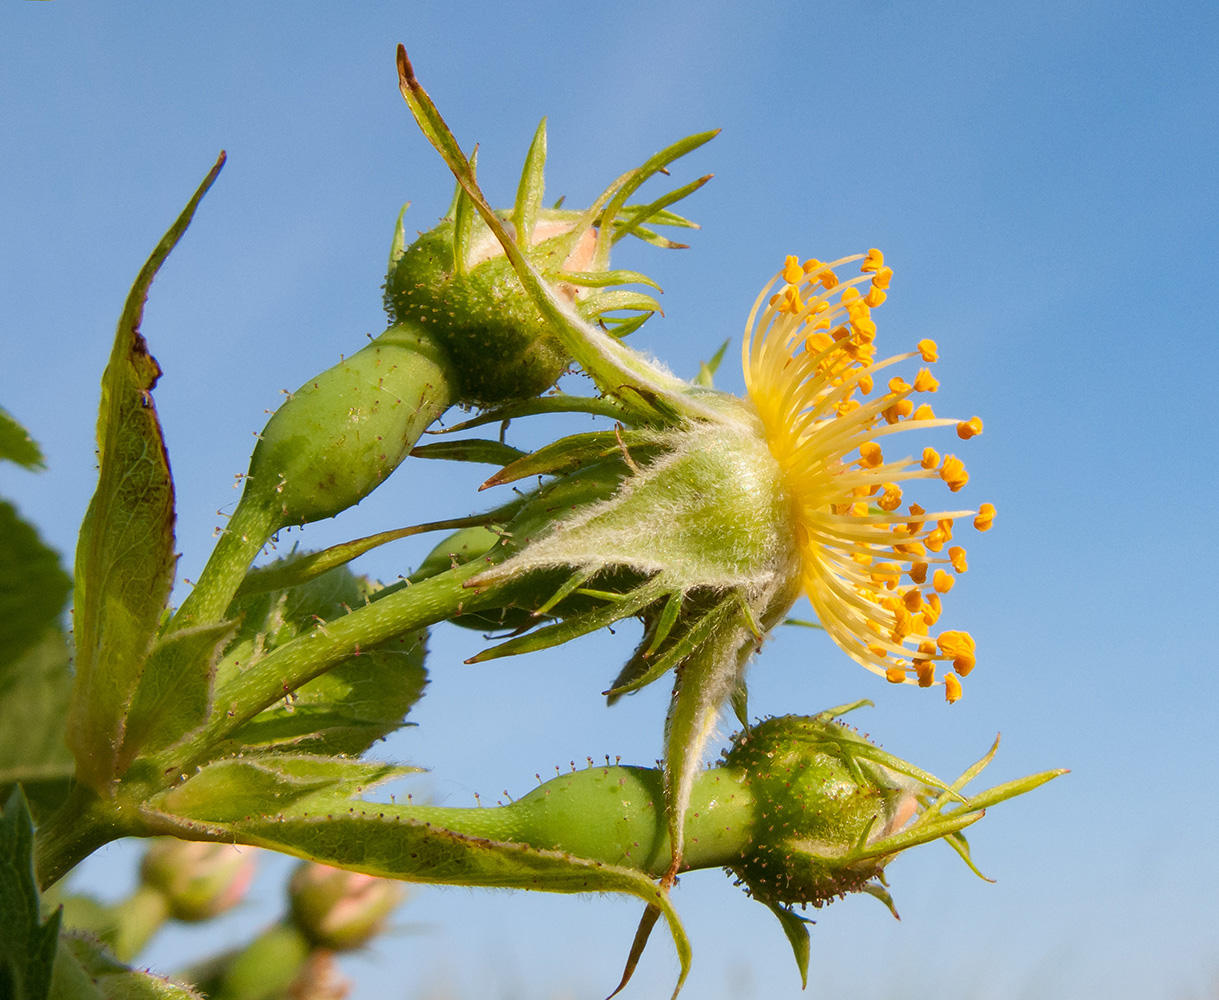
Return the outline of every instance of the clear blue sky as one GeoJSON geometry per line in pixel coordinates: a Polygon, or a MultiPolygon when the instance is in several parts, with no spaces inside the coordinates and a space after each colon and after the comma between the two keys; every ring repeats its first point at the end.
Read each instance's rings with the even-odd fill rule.
{"type": "MultiPolygon", "coordinates": [[[[726,338],[734,339],[720,384],[741,390],[734,354],[752,298],[787,253],[826,258],[881,246],[897,272],[879,336],[895,349],[929,335],[941,344],[939,411],[984,417],[987,433],[970,446],[971,500],[997,504],[996,529],[970,546],[971,570],[951,596],[954,622],[977,636],[981,661],[958,705],[866,675],[817,634],[787,629],[751,668],[754,713],[809,712],[864,696],[878,703],[859,724],[892,751],[951,777],[1004,733],[993,780],[1061,765],[1074,773],[1024,800],[997,808],[973,832],[974,857],[997,885],[977,881],[942,844],[907,855],[889,869],[901,923],[869,898],[848,899],[816,915],[809,996],[824,998],[1190,997],[1212,988],[1219,970],[1214,641],[1216,540],[1216,374],[1219,7],[1203,2],[864,3],[456,3],[205,4],[4,0],[0,52],[0,315],[3,319],[0,401],[43,442],[50,468],[37,476],[0,466],[0,487],[67,553],[93,487],[92,433],[100,376],[123,299],[139,266],[223,147],[230,162],[152,290],[144,331],[166,374],[156,392],[178,485],[181,574],[197,574],[259,428],[280,397],[384,327],[379,291],[395,213],[409,199],[408,229],[428,229],[447,204],[452,184],[397,95],[393,48],[400,41],[463,144],[481,143],[480,173],[494,201],[507,203],[536,120],[550,115],[549,193],[585,203],[610,179],[678,136],[715,126],[725,131],[676,176],[718,175],[687,207],[704,226],[681,253],[642,248],[619,259],[660,279],[666,310],[636,341],[687,375],[726,338]]],[[[434,769],[415,787],[455,805],[522,791],[554,765],[607,753],[647,764],[660,754],[663,684],[608,710],[598,696],[635,640],[630,628],[543,656],[463,667],[480,637],[441,629],[433,639],[432,684],[408,728],[380,751],[434,769]]],[[[639,907],[616,899],[420,889],[399,917],[412,925],[352,964],[359,997],[602,997],[617,979],[639,907]]],[[[800,984],[777,922],[716,872],[687,876],[676,895],[696,949],[688,997],[796,998],[800,984]]],[[[479,504],[465,493],[479,478],[411,464],[356,510],[301,537],[316,546],[479,504]]],[[[671,947],[658,933],[627,996],[666,998],[677,968],[671,947]]],[[[418,563],[427,541],[386,548],[362,566],[389,579],[418,563]]],[[[87,868],[91,884],[116,892],[134,852],[117,845],[87,868]]],[[[169,970],[186,954],[189,936],[171,935],[148,959],[169,970]]],[[[274,911],[274,899],[224,924],[229,942],[274,911]]]]}

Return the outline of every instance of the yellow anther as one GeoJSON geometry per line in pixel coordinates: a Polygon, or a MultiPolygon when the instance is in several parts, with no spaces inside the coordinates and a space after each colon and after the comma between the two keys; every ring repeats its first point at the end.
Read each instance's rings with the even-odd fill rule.
{"type": "Polygon", "coordinates": [[[937,527],[942,534],[945,540],[951,540],[953,536],[954,519],[950,518],[945,518],[937,521],[937,527]]]}
{"type": "Polygon", "coordinates": [[[831,509],[834,514],[839,515],[846,515],[851,513],[852,508],[852,504],[848,503],[841,503],[837,504],[831,504],[831,509]]]}
{"type": "Polygon", "coordinates": [[[878,502],[878,506],[883,510],[887,512],[891,512],[897,509],[901,505],[902,495],[900,487],[895,484],[887,483],[884,486],[884,494],[878,502]]]}
{"type": "Polygon", "coordinates": [[[784,313],[788,313],[794,315],[798,314],[804,310],[804,306],[797,288],[790,285],[784,288],[782,294],[782,302],[777,307],[779,312],[784,313]]]}
{"type": "Polygon", "coordinates": [[[934,684],[935,676],[935,666],[932,661],[915,659],[913,663],[916,673],[918,681],[918,685],[923,688],[929,687],[934,684]]]}
{"type": "Polygon", "coordinates": [[[895,376],[889,380],[888,387],[890,392],[896,395],[900,395],[909,392],[912,387],[900,376],[895,376]]]}
{"type": "Polygon", "coordinates": [[[802,266],[802,270],[807,274],[814,272],[824,265],[821,261],[814,259],[807,259],[802,266]]]}
{"type": "Polygon", "coordinates": [[[783,280],[790,284],[796,284],[803,279],[804,273],[797,256],[788,255],[785,260],[785,265],[782,274],[783,280]]]}
{"type": "Polygon", "coordinates": [[[852,495],[855,497],[865,497],[874,495],[879,490],[880,485],[875,483],[870,485],[852,487],[852,495]]]}
{"type": "Polygon", "coordinates": [[[884,265],[883,253],[879,249],[873,248],[867,252],[860,268],[861,273],[876,272],[880,270],[884,265]]]}
{"type": "Polygon", "coordinates": [[[946,594],[952,589],[955,583],[955,579],[943,569],[937,569],[933,576],[933,586],[936,592],[940,594],[946,594]]]}
{"type": "Polygon", "coordinates": [[[963,440],[967,440],[982,433],[983,429],[983,423],[979,417],[975,416],[969,420],[958,423],[957,428],[957,434],[963,440]]]}
{"type": "Polygon", "coordinates": [[[883,452],[881,446],[874,442],[866,442],[859,447],[861,461],[861,465],[868,468],[874,468],[880,466],[883,462],[883,452]]]}
{"type": "Polygon", "coordinates": [[[929,533],[924,540],[927,549],[933,552],[940,552],[948,539],[942,529],[936,528],[929,533]]]}
{"type": "Polygon", "coordinates": [[[852,301],[860,298],[861,294],[856,287],[851,286],[846,288],[841,292],[840,299],[842,305],[849,308],[852,301]]]}
{"type": "Polygon", "coordinates": [[[912,419],[917,420],[932,420],[936,418],[932,407],[925,403],[918,406],[912,415],[912,419]]]}
{"type": "Polygon", "coordinates": [[[874,308],[878,307],[886,300],[887,296],[886,292],[879,288],[872,287],[866,295],[863,300],[869,307],[874,308]]]}
{"type": "Polygon", "coordinates": [[[892,269],[886,266],[877,271],[872,278],[872,285],[883,290],[889,287],[893,274],[892,269]]]}
{"type": "Polygon", "coordinates": [[[851,555],[852,560],[864,566],[867,566],[871,564],[873,560],[872,556],[866,553],[858,553],[858,552],[851,555]]]}
{"type": "Polygon", "coordinates": [[[777,293],[772,295],[768,301],[769,306],[773,308],[777,306],[781,302],[781,295],[777,293]]]}
{"type": "Polygon", "coordinates": [[[952,455],[945,455],[940,471],[940,476],[949,487],[950,491],[957,492],[967,484],[969,476],[961,460],[952,455]]]}
{"type": "Polygon", "coordinates": [[[931,656],[935,654],[937,650],[937,645],[935,641],[928,639],[920,642],[918,651],[920,655],[931,656]]]}
{"type": "Polygon", "coordinates": [[[852,315],[850,321],[850,325],[860,340],[866,343],[870,343],[875,337],[877,330],[875,322],[869,317],[861,315],[852,315]]]}
{"type": "Polygon", "coordinates": [[[873,643],[867,646],[868,652],[880,659],[887,658],[888,654],[887,650],[883,646],[873,643]]]}
{"type": "Polygon", "coordinates": [[[867,396],[873,391],[874,385],[874,381],[871,375],[860,376],[857,383],[863,396],[867,396]]]}
{"type": "Polygon", "coordinates": [[[958,573],[963,573],[967,571],[968,567],[965,549],[960,546],[954,546],[949,549],[948,554],[951,563],[954,569],[958,573]]]}
{"type": "Polygon", "coordinates": [[[913,412],[914,406],[913,402],[908,399],[901,399],[884,409],[882,413],[887,423],[891,425],[897,423],[900,419],[911,416],[913,412]]]}
{"type": "MultiPolygon", "coordinates": [[[[925,546],[919,542],[915,541],[906,543],[897,544],[893,545],[894,551],[913,556],[925,556],[926,552],[925,546]]],[[[894,526],[894,532],[897,532],[898,528],[903,526],[894,526]]]]}
{"type": "Polygon", "coordinates": [[[910,579],[915,583],[920,585],[925,582],[928,566],[927,562],[916,562],[911,565],[909,572],[910,579]]]}
{"type": "Polygon", "coordinates": [[[839,280],[837,276],[832,270],[826,269],[816,276],[826,290],[834,289],[839,284],[839,280]]]}
{"type": "Polygon", "coordinates": [[[931,373],[929,369],[923,368],[917,374],[914,383],[914,390],[918,392],[934,392],[938,390],[939,386],[939,382],[931,373]]]}
{"type": "Polygon", "coordinates": [[[962,695],[962,690],[960,682],[957,677],[951,674],[947,674],[944,679],[945,693],[946,699],[950,704],[954,703],[960,699],[962,695]]]}
{"type": "Polygon", "coordinates": [[[962,677],[967,676],[976,664],[976,649],[974,639],[968,633],[960,631],[948,631],[941,634],[937,639],[937,644],[944,655],[952,659],[954,670],[962,677]]]}
{"type": "Polygon", "coordinates": [[[920,354],[924,362],[933,363],[938,360],[938,347],[935,341],[930,339],[924,339],[919,341],[916,347],[920,354]]]}
{"type": "Polygon", "coordinates": [[[920,611],[923,605],[923,594],[919,588],[915,587],[905,592],[902,596],[902,601],[908,611],[912,612],[916,612],[920,611]]]}
{"type": "Polygon", "coordinates": [[[978,515],[974,519],[973,523],[975,528],[979,531],[987,531],[993,526],[993,522],[996,515],[996,510],[993,504],[987,503],[983,503],[980,507],[978,515]]]}
{"type": "Polygon", "coordinates": [[[870,575],[873,582],[879,584],[883,584],[886,589],[891,591],[895,589],[901,574],[899,567],[893,563],[879,563],[874,566],[870,575]]]}
{"type": "Polygon", "coordinates": [[[899,684],[904,682],[906,678],[906,674],[904,668],[897,666],[891,666],[886,669],[885,674],[886,679],[891,683],[899,684]]]}
{"type": "MultiPolygon", "coordinates": [[[[808,354],[819,354],[828,348],[834,343],[833,339],[826,332],[814,332],[806,337],[805,344],[805,349],[808,354]]],[[[825,325],[828,326],[828,320],[824,320],[825,325]]]]}
{"type": "Polygon", "coordinates": [[[913,533],[918,530],[924,522],[920,517],[926,512],[918,503],[913,503],[908,506],[908,511],[912,519],[907,525],[909,531],[913,533]]]}
{"type": "Polygon", "coordinates": [[[838,416],[843,416],[859,408],[861,404],[858,400],[846,399],[836,404],[835,409],[838,416]]]}
{"type": "Polygon", "coordinates": [[[869,507],[867,503],[860,502],[852,505],[851,512],[855,517],[866,517],[869,513],[869,507]]]}
{"type": "Polygon", "coordinates": [[[890,634],[890,639],[895,643],[901,643],[913,630],[913,619],[910,613],[904,607],[900,607],[894,613],[895,620],[893,629],[890,634]]]}
{"type": "Polygon", "coordinates": [[[928,470],[934,469],[940,464],[940,454],[930,447],[926,447],[923,452],[922,458],[920,463],[922,468],[928,470]]]}
{"type": "Polygon", "coordinates": [[[923,611],[923,614],[929,625],[934,625],[942,613],[942,604],[940,594],[933,592],[926,595],[926,600],[923,611]]]}
{"type": "Polygon", "coordinates": [[[844,325],[840,325],[831,329],[830,334],[834,341],[839,342],[846,340],[850,335],[849,329],[844,325]]]}

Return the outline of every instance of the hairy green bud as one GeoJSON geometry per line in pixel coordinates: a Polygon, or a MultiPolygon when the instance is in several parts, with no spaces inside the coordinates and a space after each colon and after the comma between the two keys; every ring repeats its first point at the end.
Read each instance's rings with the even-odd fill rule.
{"type": "Polygon", "coordinates": [[[144,884],[159,891],[164,896],[170,916],[178,920],[192,922],[209,920],[229,910],[244,898],[255,871],[255,850],[230,845],[182,841],[170,837],[154,840],[146,853],[141,866],[141,878],[144,884]]]}
{"type": "Polygon", "coordinates": [[[405,887],[398,882],[314,863],[306,863],[297,868],[288,886],[293,921],[315,946],[336,951],[352,950],[361,947],[382,931],[391,913],[405,899],[405,887]]]}

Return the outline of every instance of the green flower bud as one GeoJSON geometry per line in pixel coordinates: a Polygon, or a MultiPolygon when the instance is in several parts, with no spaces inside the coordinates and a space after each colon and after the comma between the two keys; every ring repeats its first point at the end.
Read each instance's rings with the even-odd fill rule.
{"type": "Polygon", "coordinates": [[[197,922],[211,919],[229,910],[244,898],[256,870],[255,849],[224,844],[182,841],[172,838],[153,840],[145,855],[141,867],[141,878],[144,884],[164,895],[171,917],[182,921],[197,922]]]}
{"type": "Polygon", "coordinates": [[[297,868],[289,884],[289,894],[293,921],[315,946],[335,951],[353,950],[361,947],[382,931],[391,913],[405,899],[405,887],[398,882],[314,863],[306,863],[297,868]]]}
{"type": "Polygon", "coordinates": [[[738,734],[724,758],[725,767],[741,769],[748,777],[756,802],[751,844],[730,867],[756,897],[767,903],[821,905],[877,879],[892,856],[867,853],[856,860],[857,852],[897,831],[914,816],[923,785],[873,759],[872,746],[841,724],[822,717],[789,716],[769,719],[738,734]]]}

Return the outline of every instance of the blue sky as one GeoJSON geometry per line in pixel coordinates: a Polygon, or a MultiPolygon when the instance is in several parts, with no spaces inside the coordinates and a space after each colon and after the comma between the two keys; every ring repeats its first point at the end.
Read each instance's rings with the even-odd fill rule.
{"type": "MultiPolygon", "coordinates": [[[[984,417],[987,432],[970,446],[970,501],[997,504],[996,529],[970,545],[971,570],[952,595],[951,615],[979,639],[980,663],[958,705],[866,675],[816,633],[782,631],[751,668],[753,713],[809,712],[866,696],[878,703],[859,723],[888,749],[949,777],[1004,733],[993,780],[1062,765],[1073,774],[988,816],[972,835],[975,859],[998,883],[981,883],[941,844],[907,855],[889,869],[901,923],[869,899],[849,899],[816,915],[810,997],[1188,997],[1213,986],[1219,969],[1213,721],[1219,702],[1210,646],[1219,608],[1208,577],[1216,561],[1215,280],[1219,12],[1209,3],[750,3],[459,3],[169,4],[6,1],[0,50],[0,316],[4,316],[0,403],[28,425],[47,453],[49,470],[36,476],[0,466],[0,489],[69,554],[93,484],[92,432],[100,377],[122,301],[140,265],[223,147],[230,162],[152,290],[143,331],[166,373],[156,392],[178,486],[181,575],[198,573],[266,412],[289,390],[384,328],[380,289],[394,218],[408,199],[407,231],[429,228],[448,203],[451,180],[413,125],[397,91],[393,50],[399,41],[463,144],[481,143],[480,174],[493,202],[508,203],[536,120],[550,116],[549,192],[577,204],[675,137],[717,126],[723,134],[676,169],[677,180],[717,174],[687,207],[703,225],[686,251],[629,250],[618,259],[659,279],[666,308],[635,339],[685,375],[731,337],[720,386],[742,390],[734,353],[753,298],[787,253],[828,258],[881,246],[896,273],[878,336],[895,350],[928,335],[941,345],[939,411],[984,417]]],[[[606,753],[644,764],[658,756],[666,693],[658,685],[608,711],[598,695],[634,642],[631,628],[533,658],[461,666],[480,644],[477,634],[439,629],[432,642],[432,685],[408,728],[380,750],[433,769],[416,787],[454,805],[528,788],[536,771],[606,753]]],[[[404,928],[352,963],[359,997],[601,997],[615,981],[635,924],[637,904],[612,899],[421,889],[399,915],[404,928]]],[[[695,944],[691,997],[798,997],[800,984],[778,924],[715,872],[687,876],[676,896],[695,944]]],[[[299,537],[316,546],[477,506],[477,473],[408,465],[360,507],[299,537]]],[[[677,961],[658,935],[627,995],[667,997],[677,961]]],[[[391,545],[361,565],[389,580],[419,563],[428,540],[391,545]]],[[[134,851],[117,844],[85,870],[98,891],[118,892],[134,851]]],[[[207,943],[234,940],[275,911],[272,899],[227,921],[207,943]]],[[[175,966],[194,938],[174,932],[148,956],[160,968],[175,966]]]]}

